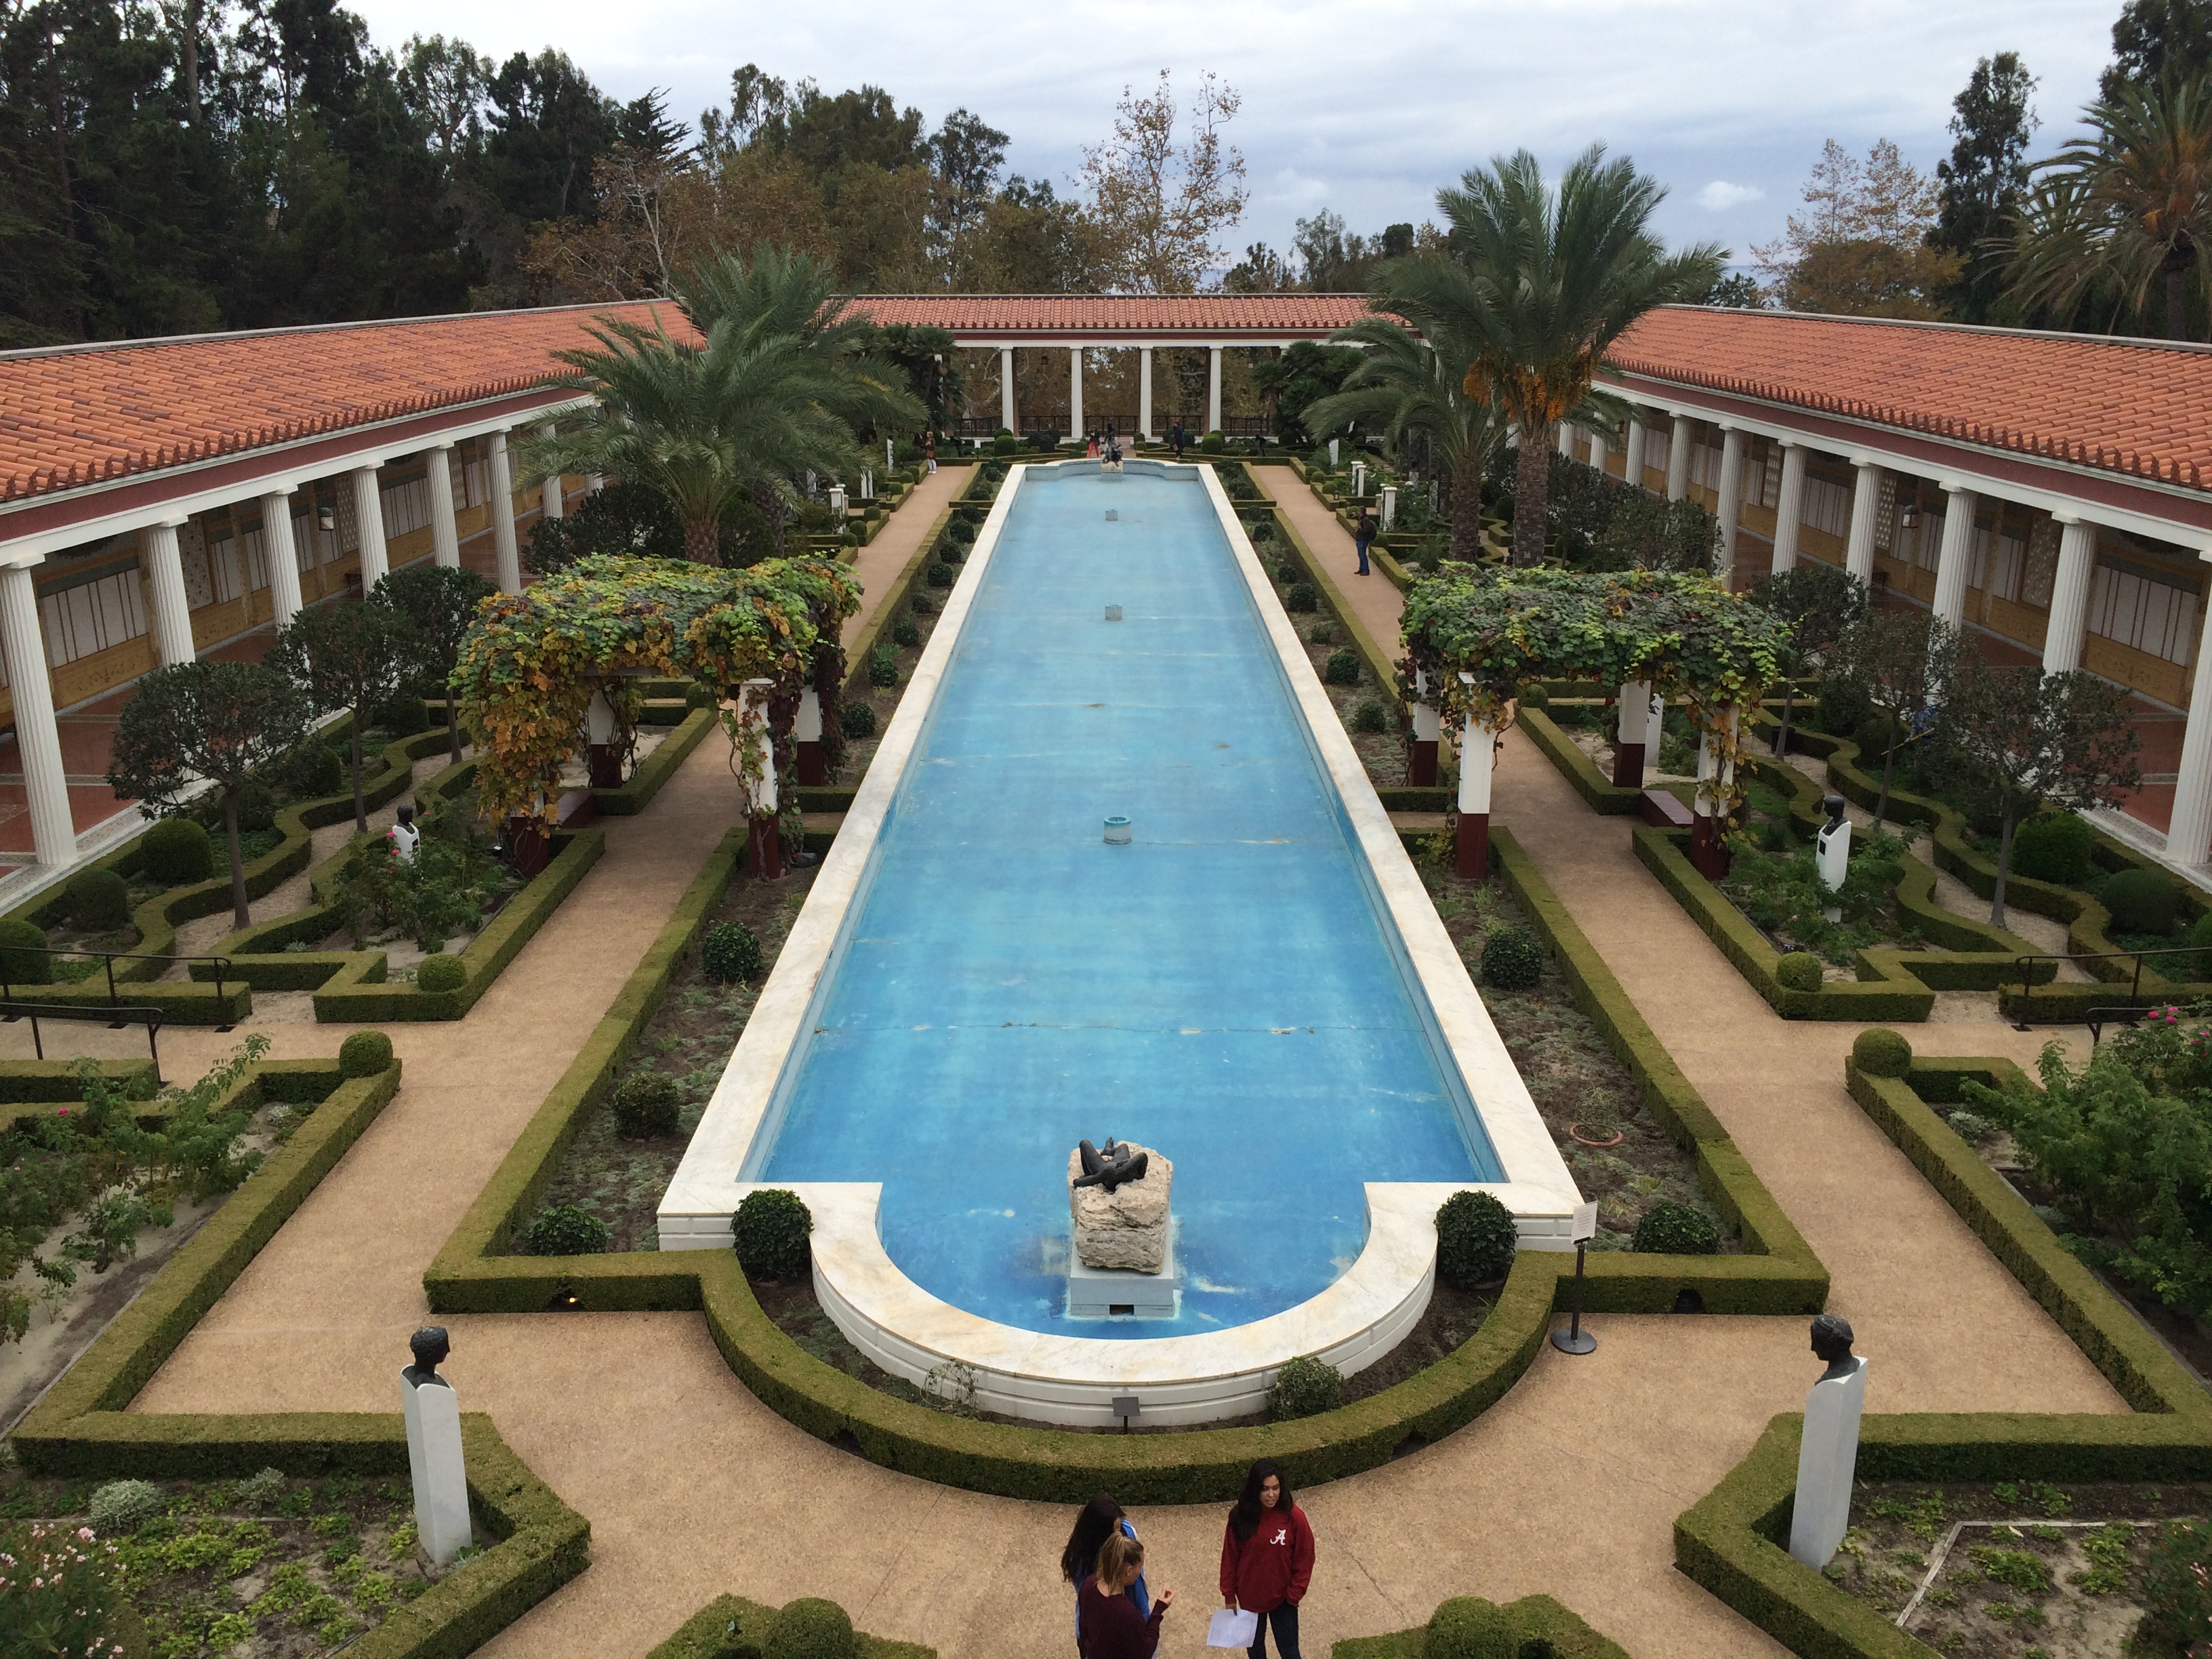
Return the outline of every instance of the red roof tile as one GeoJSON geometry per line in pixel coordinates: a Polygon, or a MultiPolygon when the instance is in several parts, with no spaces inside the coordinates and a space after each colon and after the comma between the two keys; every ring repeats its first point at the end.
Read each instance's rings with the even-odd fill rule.
{"type": "Polygon", "coordinates": [[[960,333],[1097,331],[1133,334],[1269,332],[1322,333],[1346,326],[1369,313],[1364,294],[1260,294],[1256,295],[903,295],[860,296],[853,304],[883,325],[906,324],[942,327],[960,333]]]}
{"type": "Polygon", "coordinates": [[[2042,457],[2201,489],[2212,481],[2212,351],[2160,343],[1733,310],[1667,307],[1638,321],[1609,354],[1612,365],[1625,372],[1870,422],[1964,444],[2042,457]]]}

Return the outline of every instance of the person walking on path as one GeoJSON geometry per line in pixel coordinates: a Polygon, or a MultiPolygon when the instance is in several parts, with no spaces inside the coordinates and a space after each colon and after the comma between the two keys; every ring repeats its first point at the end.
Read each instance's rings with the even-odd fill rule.
{"type": "Polygon", "coordinates": [[[933,477],[938,470],[933,432],[925,432],[923,438],[923,452],[927,473],[933,477]]]}
{"type": "Polygon", "coordinates": [[[1373,514],[1363,509],[1355,525],[1353,534],[1358,562],[1356,574],[1370,574],[1369,549],[1379,531],[1379,526],[1373,514]]]}
{"type": "Polygon", "coordinates": [[[1178,417],[1171,422],[1169,437],[1173,459],[1178,462],[1182,460],[1184,444],[1184,435],[1182,420],[1178,417]]]}
{"type": "Polygon", "coordinates": [[[1158,1645],[1162,1620],[1175,1598],[1173,1589],[1164,1589],[1148,1614],[1140,1613],[1127,1593],[1142,1577],[1144,1546],[1133,1537],[1116,1531],[1109,1534],[1098,1554],[1096,1571],[1085,1578],[1079,1593],[1078,1618],[1081,1659],[1152,1659],[1158,1645]]]}
{"type": "Polygon", "coordinates": [[[1298,1640],[1298,1608],[1310,1582],[1316,1550],[1310,1526],[1273,1459],[1263,1458],[1252,1464],[1240,1498],[1229,1513],[1220,1565],[1220,1588],[1226,1607],[1255,1613],[1259,1620],[1249,1659],[1267,1659],[1267,1637],[1272,1625],[1280,1659],[1301,1659],[1298,1640]]]}
{"type": "MultiPolygon", "coordinates": [[[[1138,1534],[1120,1504],[1108,1494],[1097,1494],[1079,1512],[1060,1561],[1062,1576],[1077,1594],[1079,1652],[1081,1649],[1081,1589],[1085,1581],[1096,1571],[1099,1552],[1108,1539],[1117,1534],[1133,1541],[1138,1534]]],[[[1152,1603],[1141,1571],[1124,1593],[1140,1617],[1149,1617],[1152,1603]]]]}

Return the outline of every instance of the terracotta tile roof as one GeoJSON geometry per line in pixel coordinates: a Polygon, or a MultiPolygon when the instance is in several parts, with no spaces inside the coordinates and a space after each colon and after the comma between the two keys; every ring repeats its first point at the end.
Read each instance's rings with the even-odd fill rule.
{"type": "Polygon", "coordinates": [[[1137,334],[1263,331],[1321,333],[1345,326],[1368,314],[1366,297],[1358,294],[1208,294],[1156,296],[1055,295],[898,295],[860,296],[853,304],[881,325],[906,324],[939,326],[958,332],[1100,331],[1137,334]]]}
{"type": "Polygon", "coordinates": [[[2038,456],[2199,490],[2212,482],[2212,350],[2150,342],[1731,310],[1667,307],[1639,320],[1610,353],[1610,363],[1623,371],[1881,424],[1961,444],[2038,456]]]}
{"type": "MultiPolygon", "coordinates": [[[[583,331],[593,316],[607,313],[648,318],[654,307],[641,304],[480,314],[103,345],[0,356],[0,501],[17,500],[529,389],[553,369],[551,351],[589,341],[583,331]]],[[[684,325],[672,306],[661,306],[677,328],[684,325]]]]}

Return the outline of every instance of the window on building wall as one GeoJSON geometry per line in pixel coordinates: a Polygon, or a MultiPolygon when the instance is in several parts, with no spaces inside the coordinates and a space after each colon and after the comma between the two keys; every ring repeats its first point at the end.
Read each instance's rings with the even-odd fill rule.
{"type": "Polygon", "coordinates": [[[251,586],[256,591],[268,589],[270,585],[266,548],[262,526],[257,522],[240,532],[240,540],[246,558],[248,578],[251,586]]]}
{"type": "Polygon", "coordinates": [[[1830,479],[1809,475],[1805,483],[1802,507],[1802,522],[1805,526],[1840,539],[1847,536],[1851,493],[1844,486],[1830,479]]]}
{"type": "Polygon", "coordinates": [[[2090,632],[2185,667],[2189,664],[2194,639],[2198,592],[2165,575],[2101,562],[2094,573],[2089,604],[2087,627],[2090,632]]]}
{"type": "Polygon", "coordinates": [[[207,544],[207,562],[215,602],[228,604],[239,599],[238,560],[241,547],[231,525],[218,524],[210,527],[207,544]]]}
{"type": "MultiPolygon", "coordinates": [[[[1913,562],[1919,569],[1934,572],[1939,566],[1947,516],[1942,511],[1932,509],[1923,505],[1917,529],[1911,532],[1899,532],[1911,538],[1911,552],[1913,562]]],[[[1907,550],[1901,544],[1898,550],[1901,556],[1907,550]]]]}
{"type": "Polygon", "coordinates": [[[1664,472],[1668,470],[1671,437],[1668,428],[1656,424],[1646,427],[1644,461],[1646,468],[1664,472]]]}
{"type": "Polygon", "coordinates": [[[65,584],[47,589],[39,595],[40,623],[49,667],[58,667],[143,635],[147,629],[140,574],[135,562],[122,568],[65,579],[65,584]]]}
{"type": "Polygon", "coordinates": [[[430,523],[429,494],[426,474],[419,472],[382,486],[382,507],[386,537],[395,538],[422,529],[430,523]]]}
{"type": "Polygon", "coordinates": [[[325,535],[318,527],[318,518],[311,503],[303,514],[295,516],[293,520],[294,553],[296,570],[301,574],[312,574],[319,560],[319,554],[325,535]]]}
{"type": "Polygon", "coordinates": [[[465,489],[459,493],[464,497],[462,504],[471,507],[482,507],[488,499],[488,465],[483,439],[471,439],[454,452],[457,457],[465,454],[466,459],[461,463],[461,474],[465,489]]]}
{"type": "Polygon", "coordinates": [[[2021,590],[2026,556],[2026,544],[2024,537],[2001,526],[1977,526],[1974,538],[1974,553],[1968,585],[2008,601],[2017,601],[2021,590]]]}

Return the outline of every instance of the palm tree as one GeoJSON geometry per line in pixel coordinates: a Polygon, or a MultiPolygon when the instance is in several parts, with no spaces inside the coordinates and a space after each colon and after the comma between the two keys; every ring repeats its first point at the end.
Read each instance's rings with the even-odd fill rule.
{"type": "Polygon", "coordinates": [[[1375,290],[1372,307],[1414,322],[1419,332],[1388,315],[1365,319],[1331,336],[1331,343],[1364,347],[1367,353],[1339,392],[1316,400],[1300,416],[1317,443],[1358,422],[1381,432],[1395,448],[1411,434],[1428,437],[1437,461],[1451,473],[1451,557],[1472,562],[1481,550],[1481,481],[1485,467],[1505,436],[1505,421],[1490,398],[1463,389],[1473,356],[1472,343],[1448,314],[1427,315],[1415,301],[1396,295],[1387,268],[1375,290]]]}
{"type": "Polygon", "coordinates": [[[2166,337],[2186,338],[2188,283],[2200,267],[2199,248],[2212,234],[2212,78],[2130,88],[2087,106],[2083,116],[2091,130],[2036,167],[2039,178],[2014,232],[2011,290],[2027,305],[2047,307],[2060,321],[2070,323],[2087,306],[2106,301],[2113,313],[2145,313],[2163,293],[2166,337]]]}
{"type": "Polygon", "coordinates": [[[1460,188],[1440,191],[1437,203],[1449,225],[1448,260],[1403,260],[1392,268],[1390,283],[1399,300],[1431,317],[1447,318],[1471,348],[1462,384],[1468,394],[1495,404],[1518,433],[1513,562],[1530,566],[1542,557],[1548,501],[1549,459],[1557,422],[1574,415],[1616,423],[1627,411],[1616,398],[1591,391],[1594,374],[1609,347],[1640,316],[1657,305],[1692,299],[1718,278],[1726,251],[1707,242],[1670,254],[1646,227],[1666,190],[1625,159],[1608,162],[1600,144],[1591,146],[1567,168],[1555,193],[1545,184],[1537,158],[1525,150],[1464,173],[1460,188]]]}

